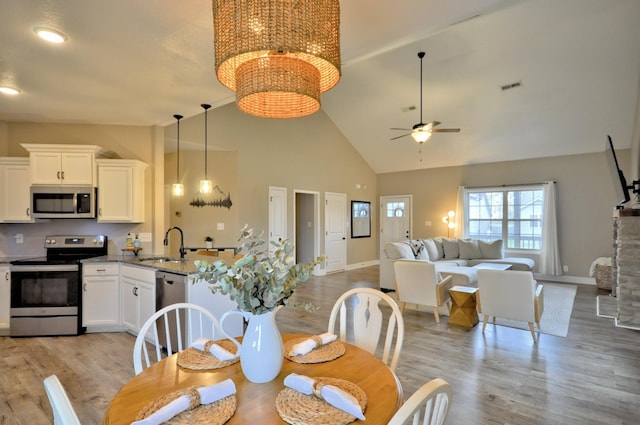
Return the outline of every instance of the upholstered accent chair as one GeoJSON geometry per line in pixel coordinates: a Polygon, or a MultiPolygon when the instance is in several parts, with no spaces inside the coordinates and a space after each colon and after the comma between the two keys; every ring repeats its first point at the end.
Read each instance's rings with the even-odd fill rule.
{"type": "Polygon", "coordinates": [[[504,271],[483,269],[478,271],[478,311],[484,315],[482,332],[484,333],[489,317],[498,317],[528,323],[531,334],[535,344],[537,340],[534,326],[534,321],[540,329],[540,322],[544,308],[544,298],[543,285],[538,285],[530,271],[514,271],[510,270],[504,271]]]}
{"type": "Polygon", "coordinates": [[[401,311],[404,311],[406,303],[417,304],[432,307],[436,323],[440,322],[438,308],[446,304],[449,309],[451,308],[451,302],[448,289],[453,286],[452,275],[440,280],[434,264],[430,262],[421,260],[399,259],[394,264],[396,287],[396,293],[400,306],[401,311]]]}

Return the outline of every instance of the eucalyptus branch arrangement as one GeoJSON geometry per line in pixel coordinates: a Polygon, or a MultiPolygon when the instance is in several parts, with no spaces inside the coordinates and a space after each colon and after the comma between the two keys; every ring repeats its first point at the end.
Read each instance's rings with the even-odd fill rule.
{"type": "MultiPolygon", "coordinates": [[[[325,260],[324,256],[317,257],[314,261],[302,264],[296,264],[293,257],[294,247],[286,238],[277,242],[271,241],[270,246],[262,238],[264,231],[257,232],[245,225],[241,231],[239,239],[240,247],[238,253],[243,255],[232,264],[228,266],[222,259],[211,263],[205,260],[199,260],[193,261],[198,271],[190,276],[193,282],[202,279],[209,283],[212,292],[227,295],[237,304],[239,310],[258,315],[274,310],[279,306],[286,305],[298,284],[308,280],[315,266],[325,260]]],[[[304,308],[311,309],[310,304],[304,308]]]]}

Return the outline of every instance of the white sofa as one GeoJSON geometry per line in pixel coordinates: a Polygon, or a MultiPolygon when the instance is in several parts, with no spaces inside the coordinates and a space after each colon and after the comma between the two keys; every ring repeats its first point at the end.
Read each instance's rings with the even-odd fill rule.
{"type": "Polygon", "coordinates": [[[502,240],[488,242],[470,239],[451,239],[438,237],[426,239],[416,239],[390,243],[385,244],[385,258],[380,258],[380,289],[395,289],[395,280],[393,264],[397,259],[419,259],[434,263],[437,271],[444,277],[452,276],[453,284],[477,287],[477,268],[473,267],[481,263],[491,263],[510,264],[512,270],[533,271],[536,262],[530,258],[510,257],[504,258],[502,240]]]}

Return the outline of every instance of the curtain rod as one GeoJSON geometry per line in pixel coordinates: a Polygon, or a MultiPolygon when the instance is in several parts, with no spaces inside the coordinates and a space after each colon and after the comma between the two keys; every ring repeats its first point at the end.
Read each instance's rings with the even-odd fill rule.
{"type": "MultiPolygon", "coordinates": [[[[508,187],[529,186],[531,186],[547,184],[550,182],[540,182],[536,183],[528,183],[514,184],[504,185],[506,184],[501,185],[479,186],[462,186],[468,189],[482,189],[487,188],[508,187]]],[[[557,183],[556,181],[552,181],[553,184],[557,183]]]]}

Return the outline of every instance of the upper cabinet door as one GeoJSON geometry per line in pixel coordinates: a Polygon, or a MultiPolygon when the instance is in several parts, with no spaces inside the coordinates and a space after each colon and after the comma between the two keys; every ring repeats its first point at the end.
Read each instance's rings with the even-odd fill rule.
{"type": "Polygon", "coordinates": [[[94,162],[94,155],[90,153],[82,152],[76,153],[61,153],[61,170],[62,184],[67,185],[94,185],[94,171],[95,167],[94,162]]]}
{"type": "Polygon", "coordinates": [[[144,172],[147,166],[145,163],[135,160],[102,159],[98,159],[98,212],[97,216],[98,222],[144,222],[144,172]]]}
{"type": "Polygon", "coordinates": [[[61,162],[60,153],[48,152],[39,152],[30,154],[31,166],[31,183],[36,184],[61,184],[61,162]]]}
{"type": "Polygon", "coordinates": [[[30,209],[29,167],[29,161],[25,158],[2,158],[0,161],[0,221],[16,223],[23,222],[33,222],[30,209]]]}

